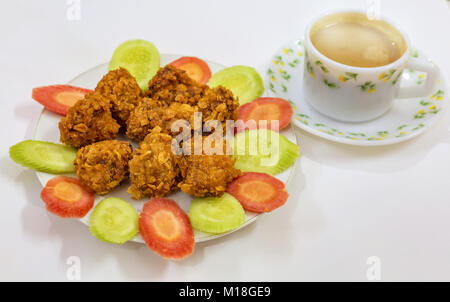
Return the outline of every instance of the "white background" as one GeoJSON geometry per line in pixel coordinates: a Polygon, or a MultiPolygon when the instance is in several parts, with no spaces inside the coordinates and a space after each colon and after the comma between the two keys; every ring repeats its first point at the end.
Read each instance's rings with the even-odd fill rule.
{"type": "MultiPolygon", "coordinates": [[[[109,59],[115,47],[126,39],[141,38],[153,41],[162,53],[176,53],[196,56],[229,65],[243,64],[253,66],[262,72],[274,52],[285,42],[301,37],[308,20],[325,10],[337,8],[366,8],[366,1],[284,1],[280,0],[260,1],[229,0],[225,1],[118,1],[81,0],[81,21],[69,21],[66,17],[67,1],[0,1],[0,100],[1,104],[0,193],[0,280],[66,280],[67,258],[73,255],[81,257],[81,280],[148,281],[235,281],[366,280],[367,258],[376,255],[381,261],[381,280],[450,280],[450,114],[448,109],[440,123],[416,139],[393,146],[371,148],[346,146],[329,142],[297,130],[302,152],[293,181],[288,187],[291,197],[285,206],[241,231],[217,240],[197,245],[194,256],[180,262],[165,261],[142,245],[133,243],[117,246],[100,242],[89,234],[87,227],[76,221],[64,220],[47,213],[39,196],[42,188],[34,173],[15,164],[8,157],[8,147],[31,136],[42,107],[30,98],[32,87],[66,82],[82,72],[109,59]]],[[[409,34],[413,44],[429,55],[440,67],[448,82],[450,66],[450,8],[446,0],[418,1],[381,1],[381,12],[401,25],[409,34]]]]}

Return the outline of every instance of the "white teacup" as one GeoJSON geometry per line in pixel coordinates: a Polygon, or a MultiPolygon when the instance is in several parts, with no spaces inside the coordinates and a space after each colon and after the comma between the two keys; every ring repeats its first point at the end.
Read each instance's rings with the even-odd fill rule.
{"type": "Polygon", "coordinates": [[[303,79],[305,98],[318,111],[328,116],[342,121],[355,122],[367,121],[378,117],[388,111],[396,98],[409,98],[425,96],[431,94],[437,82],[439,75],[439,70],[433,63],[410,55],[410,43],[406,34],[385,20],[369,20],[363,12],[345,12],[329,13],[321,16],[312,21],[306,30],[305,39],[305,71],[303,79]],[[378,29],[387,31],[398,46],[401,54],[398,59],[386,65],[374,67],[359,67],[343,64],[331,59],[318,51],[311,40],[311,32],[328,23],[332,24],[334,22],[363,22],[378,29]],[[401,87],[401,74],[405,68],[427,72],[426,82],[423,86],[401,87]]]}

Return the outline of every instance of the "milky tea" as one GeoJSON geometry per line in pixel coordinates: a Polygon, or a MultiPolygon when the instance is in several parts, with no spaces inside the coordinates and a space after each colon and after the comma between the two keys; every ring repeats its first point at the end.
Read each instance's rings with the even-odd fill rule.
{"type": "Polygon", "coordinates": [[[393,27],[384,21],[378,20],[369,20],[364,14],[358,13],[340,13],[327,16],[317,22],[312,28],[310,32],[310,39],[315,48],[321,53],[332,60],[343,64],[358,67],[377,67],[387,65],[399,59],[407,49],[407,45],[402,35],[393,27]]]}

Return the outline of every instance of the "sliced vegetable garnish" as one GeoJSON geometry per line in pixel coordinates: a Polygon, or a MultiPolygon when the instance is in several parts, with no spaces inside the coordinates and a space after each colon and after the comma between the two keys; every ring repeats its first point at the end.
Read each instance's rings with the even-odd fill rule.
{"type": "Polygon", "coordinates": [[[236,229],[244,223],[245,219],[245,212],[242,206],[237,199],[228,193],[224,193],[221,197],[213,197],[195,198],[192,202],[189,211],[189,218],[194,229],[204,232],[215,234],[224,233],[236,229]]]}
{"type": "MultiPolygon", "coordinates": [[[[255,123],[248,123],[249,129],[255,129],[251,126],[255,126],[258,128],[263,128],[275,130],[280,130],[285,128],[289,124],[293,114],[293,110],[289,102],[289,101],[279,98],[262,97],[243,105],[238,108],[239,115],[239,119],[246,123],[251,120],[255,121],[255,123]],[[272,129],[272,121],[278,121],[278,129],[272,129]],[[260,121],[267,121],[267,124],[260,123],[260,121]]],[[[245,130],[238,126],[238,132],[245,130]]]]}
{"type": "Polygon", "coordinates": [[[119,244],[123,244],[138,234],[139,230],[139,215],[131,204],[120,198],[109,197],[103,200],[95,207],[90,217],[90,232],[97,238],[105,242],[119,244]]]}
{"type": "Polygon", "coordinates": [[[269,212],[284,205],[289,195],[285,188],[284,183],[270,175],[264,173],[246,172],[228,185],[227,192],[234,196],[241,204],[245,210],[258,213],[269,212]]]}
{"type": "Polygon", "coordinates": [[[157,49],[153,43],[143,40],[130,40],[123,43],[116,48],[109,64],[109,70],[113,70],[122,67],[126,69],[134,76],[140,87],[145,92],[148,88],[148,82],[156,73],[160,66],[160,56],[157,49]]]}
{"type": "Polygon", "coordinates": [[[178,59],[170,63],[170,65],[174,66],[180,69],[185,70],[190,77],[198,82],[202,84],[206,84],[211,76],[211,70],[206,62],[196,57],[189,57],[185,56],[178,59]]]}
{"type": "Polygon", "coordinates": [[[253,67],[243,66],[233,66],[214,73],[207,84],[211,87],[215,87],[220,85],[232,91],[235,97],[239,97],[239,101],[240,105],[250,102],[259,97],[264,93],[264,87],[263,80],[253,67]]]}
{"type": "Polygon", "coordinates": [[[69,85],[52,85],[50,86],[45,86],[34,88],[32,91],[32,98],[41,104],[46,108],[51,111],[64,116],[67,114],[67,110],[75,104],[78,100],[83,99],[86,94],[94,92],[91,90],[82,88],[69,85]]]}
{"type": "Polygon", "coordinates": [[[141,234],[147,245],[151,250],[167,259],[182,259],[192,254],[195,246],[194,235],[189,219],[185,212],[172,200],[168,199],[152,199],[145,204],[140,215],[139,224],[141,234]]]}
{"type": "Polygon", "coordinates": [[[54,174],[62,174],[75,172],[74,161],[76,156],[77,150],[73,148],[64,145],[47,142],[30,140],[26,140],[15,145],[10,148],[9,153],[10,157],[17,163],[23,166],[39,171],[54,174]]]}
{"type": "Polygon", "coordinates": [[[259,129],[257,130],[247,130],[236,135],[233,139],[233,156],[236,160],[235,167],[239,169],[243,172],[255,172],[266,173],[271,175],[275,175],[282,172],[294,164],[299,155],[299,146],[290,141],[282,135],[277,132],[265,129],[259,129]]]}
{"type": "Polygon", "coordinates": [[[48,181],[41,193],[41,198],[44,202],[48,211],[62,218],[81,218],[85,216],[93,206],[94,202],[94,194],[86,190],[80,181],[74,178],[63,176],[57,176],[48,181]]]}

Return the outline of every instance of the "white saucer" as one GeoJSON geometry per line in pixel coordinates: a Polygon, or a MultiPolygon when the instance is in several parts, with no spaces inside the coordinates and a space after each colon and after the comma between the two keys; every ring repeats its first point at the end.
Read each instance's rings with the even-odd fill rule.
{"type": "MultiPolygon", "coordinates": [[[[304,56],[303,40],[290,41],[274,55],[266,72],[266,88],[270,96],[283,98],[290,101],[294,109],[293,124],[310,133],[332,141],[347,144],[369,146],[395,144],[413,138],[431,127],[441,116],[448,102],[446,87],[443,78],[439,80],[432,95],[423,98],[405,99],[396,99],[391,109],[384,115],[371,121],[359,123],[350,123],[338,121],[321,114],[310,106],[303,96],[302,81],[304,70],[303,62],[304,56]]],[[[402,75],[402,85],[423,85],[427,75],[417,71],[405,70],[402,75]]],[[[414,49],[410,54],[415,57],[426,57],[423,53],[414,49]]]]}
{"type": "MultiPolygon", "coordinates": [[[[62,117],[43,108],[43,110],[35,130],[34,139],[59,143],[60,133],[57,125],[62,117]]],[[[91,89],[94,89],[98,82],[108,71],[108,64],[106,63],[92,68],[81,74],[67,84],[91,89]]],[[[148,198],[137,201],[132,199],[130,195],[126,192],[130,184],[128,181],[104,196],[100,196],[96,195],[95,205],[105,198],[110,197],[120,197],[131,203],[139,213],[144,203],[148,201],[148,198]]],[[[247,226],[256,220],[260,214],[245,211],[245,223],[233,231],[217,235],[205,233],[194,230],[195,242],[200,242],[212,240],[232,233],[247,226]]],[[[191,202],[193,197],[179,191],[169,195],[168,197],[176,201],[181,208],[187,213],[191,202]]],[[[285,171],[275,176],[277,178],[287,185],[293,175],[295,164],[285,171]]],[[[161,67],[181,57],[181,55],[161,54],[161,67]]],[[[281,132],[286,138],[297,144],[296,138],[293,127],[288,127],[281,132]]],[[[36,172],[40,181],[43,186],[56,175],[40,172],[36,172]]],[[[223,65],[209,61],[206,61],[213,73],[225,68],[223,65]]],[[[84,224],[89,225],[89,219],[92,209],[87,215],[79,220],[84,224]]],[[[136,237],[130,240],[136,242],[145,243],[139,233],[136,237]]],[[[124,136],[120,136],[119,140],[129,140],[124,136]]],[[[138,145],[132,142],[135,148],[138,145]]],[[[77,177],[74,174],[68,176],[77,177]]]]}

